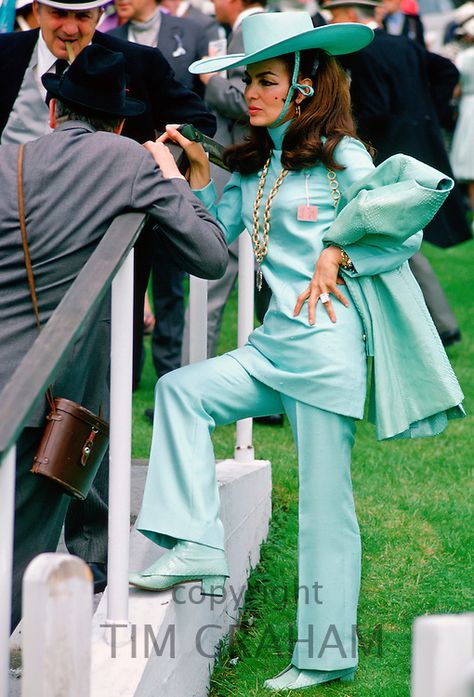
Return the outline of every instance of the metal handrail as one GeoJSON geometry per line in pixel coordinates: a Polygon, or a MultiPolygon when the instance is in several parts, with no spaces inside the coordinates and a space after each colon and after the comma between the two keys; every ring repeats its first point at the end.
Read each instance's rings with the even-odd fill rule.
{"type": "Polygon", "coordinates": [[[54,378],[62,358],[75,341],[85,323],[107,292],[115,275],[135,243],[141,231],[145,218],[141,213],[128,213],[117,217],[111,224],[106,233],[56,309],[0,394],[2,417],[0,421],[0,464],[10,447],[14,445],[35,407],[37,400],[54,378]]]}

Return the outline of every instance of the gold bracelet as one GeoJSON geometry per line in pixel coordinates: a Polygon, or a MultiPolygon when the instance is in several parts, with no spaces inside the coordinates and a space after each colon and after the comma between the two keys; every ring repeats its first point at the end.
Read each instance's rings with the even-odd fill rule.
{"type": "Polygon", "coordinates": [[[347,253],[344,249],[340,248],[341,256],[341,260],[339,264],[339,266],[348,271],[355,271],[355,268],[350,258],[347,253]]]}

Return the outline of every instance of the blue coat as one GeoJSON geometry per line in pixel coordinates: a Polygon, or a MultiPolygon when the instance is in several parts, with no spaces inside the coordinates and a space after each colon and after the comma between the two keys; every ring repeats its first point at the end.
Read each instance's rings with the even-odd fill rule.
{"type": "Polygon", "coordinates": [[[355,244],[365,247],[373,262],[369,274],[345,273],[346,284],[365,326],[367,354],[373,357],[369,417],[376,425],[378,439],[435,435],[442,431],[450,418],[460,417],[465,413],[460,405],[463,395],[426,306],[420,289],[407,262],[392,270],[377,269],[378,257],[404,242],[430,221],[453,187],[453,181],[436,170],[406,155],[394,155],[344,192],[340,200],[335,221],[323,236],[323,242],[347,248],[355,244]]]}

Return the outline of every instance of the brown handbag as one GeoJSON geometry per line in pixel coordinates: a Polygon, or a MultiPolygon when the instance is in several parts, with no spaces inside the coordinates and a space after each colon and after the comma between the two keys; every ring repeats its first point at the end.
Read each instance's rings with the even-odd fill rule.
{"type": "MultiPolygon", "coordinates": [[[[51,388],[48,388],[46,396],[51,408],[46,418],[46,423],[41,441],[33,463],[32,472],[46,477],[60,485],[69,496],[82,500],[86,498],[108,445],[109,437],[109,426],[107,422],[84,407],[68,399],[62,398],[53,398],[51,388]]],[[[18,156],[18,197],[20,224],[25,263],[30,291],[37,328],[41,329],[38,305],[32,268],[27,239],[22,179],[24,145],[20,145],[18,156]]]]}

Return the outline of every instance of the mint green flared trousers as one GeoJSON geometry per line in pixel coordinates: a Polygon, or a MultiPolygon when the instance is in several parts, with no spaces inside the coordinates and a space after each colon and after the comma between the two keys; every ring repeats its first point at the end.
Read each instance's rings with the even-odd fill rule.
{"type": "MultiPolygon", "coordinates": [[[[360,535],[353,502],[350,466],[355,427],[354,419],[319,409],[279,393],[252,377],[233,356],[226,355],[185,367],[161,377],[156,387],[154,428],[149,467],[142,508],[137,523],[138,530],[158,544],[170,548],[180,538],[225,550],[224,530],[219,515],[219,499],[211,434],[216,425],[228,424],[244,417],[265,415],[285,411],[291,423],[298,453],[299,473],[298,591],[297,636],[292,663],[300,669],[331,670],[355,666],[357,661],[356,617],[360,580],[360,535]]],[[[275,579],[275,584],[288,585],[289,579],[275,579]]]]}

